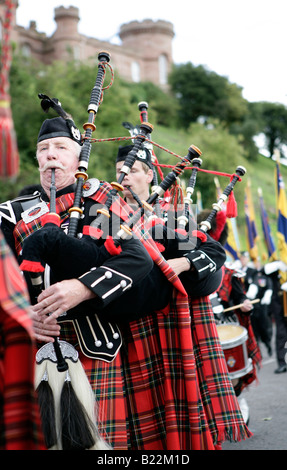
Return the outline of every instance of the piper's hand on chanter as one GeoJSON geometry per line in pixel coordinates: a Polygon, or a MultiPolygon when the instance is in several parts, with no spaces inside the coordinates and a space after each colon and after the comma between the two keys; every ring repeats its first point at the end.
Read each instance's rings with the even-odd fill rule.
{"type": "Polygon", "coordinates": [[[92,298],[96,295],[86,287],[86,286],[76,279],[69,280],[65,280],[52,285],[43,291],[38,298],[38,302],[34,307],[34,312],[38,314],[39,317],[43,319],[44,324],[51,324],[61,315],[68,310],[69,310],[84,301],[92,298]]]}
{"type": "Polygon", "coordinates": [[[44,317],[39,315],[34,311],[34,307],[33,305],[31,316],[33,324],[34,335],[36,340],[40,342],[53,342],[55,337],[60,336],[60,326],[57,322],[57,319],[54,319],[54,321],[48,324],[44,323],[44,317]]]}
{"type": "Polygon", "coordinates": [[[178,275],[185,271],[189,271],[191,267],[190,263],[187,259],[187,258],[182,256],[182,257],[170,259],[169,258],[168,263],[177,275],[178,275]]]}

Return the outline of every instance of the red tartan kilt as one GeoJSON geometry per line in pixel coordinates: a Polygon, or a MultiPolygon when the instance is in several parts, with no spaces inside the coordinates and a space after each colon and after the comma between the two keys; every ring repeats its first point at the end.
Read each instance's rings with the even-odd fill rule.
{"type": "MultiPolygon", "coordinates": [[[[192,303],[191,316],[191,324],[184,297],[178,296],[172,300],[168,316],[161,312],[132,323],[123,330],[124,343],[115,360],[111,363],[91,360],[80,353],[80,357],[96,396],[98,407],[98,427],[101,434],[117,450],[133,449],[146,450],[165,450],[214,449],[213,443],[227,439],[239,440],[251,435],[243,420],[228,373],[223,353],[216,329],[210,304],[205,297],[192,303]]],[[[62,338],[68,340],[72,338],[62,338]]]]}
{"type": "Polygon", "coordinates": [[[214,448],[199,390],[192,345],[189,312],[186,308],[186,299],[176,300],[168,316],[159,312],[132,323],[123,331],[124,344],[116,358],[111,364],[89,359],[80,354],[81,360],[96,396],[98,407],[98,427],[101,434],[117,450],[210,450],[214,448]]]}
{"type": "Polygon", "coordinates": [[[33,342],[26,330],[0,308],[0,406],[0,449],[4,450],[46,450],[41,426],[40,415],[36,394],[34,388],[34,374],[35,354],[36,350],[33,342]]]}

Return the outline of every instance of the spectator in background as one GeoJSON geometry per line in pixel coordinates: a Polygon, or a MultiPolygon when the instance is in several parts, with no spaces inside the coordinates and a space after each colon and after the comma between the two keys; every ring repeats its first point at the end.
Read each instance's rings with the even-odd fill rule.
{"type": "Polygon", "coordinates": [[[272,323],[269,311],[269,304],[270,306],[273,290],[273,285],[271,280],[263,271],[262,266],[259,260],[253,261],[254,269],[247,267],[246,274],[244,280],[246,292],[246,296],[251,300],[258,299],[261,301],[253,304],[253,310],[251,316],[251,323],[258,345],[261,341],[266,347],[270,357],[272,354],[271,339],[272,341],[272,323]]]}
{"type": "Polygon", "coordinates": [[[287,341],[287,317],[284,311],[284,296],[287,295],[285,289],[287,285],[286,283],[281,285],[280,271],[284,272],[287,270],[287,266],[281,261],[275,261],[270,263],[266,263],[263,268],[265,274],[272,280],[273,286],[273,292],[271,302],[269,306],[270,314],[274,317],[276,329],[275,338],[276,355],[277,363],[277,367],[274,372],[276,374],[287,372],[286,360],[285,360],[287,341]]]}

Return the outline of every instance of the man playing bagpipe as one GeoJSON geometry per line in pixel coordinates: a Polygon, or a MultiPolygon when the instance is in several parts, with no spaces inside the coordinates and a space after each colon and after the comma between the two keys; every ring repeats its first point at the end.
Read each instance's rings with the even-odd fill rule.
{"type": "MultiPolygon", "coordinates": [[[[173,218],[172,225],[168,221],[163,225],[164,211],[162,209],[162,217],[151,222],[149,230],[167,259],[184,284],[186,290],[191,297],[197,297],[209,295],[216,290],[222,280],[221,268],[226,258],[225,252],[220,244],[197,230],[196,222],[190,218],[187,237],[177,230],[178,229],[173,210],[171,218],[173,218]]],[[[132,206],[137,205],[134,196],[141,200],[146,201],[150,194],[150,184],[153,178],[153,165],[151,159],[150,151],[144,146],[137,154],[136,160],[130,173],[124,178],[123,183],[124,190],[123,195],[126,201],[132,206]]],[[[116,161],[116,171],[118,177],[126,156],[133,146],[130,146],[120,147],[118,153],[116,161]]],[[[161,198],[158,204],[168,206],[161,198]]],[[[149,223],[145,225],[149,228],[149,223]]]]}
{"type": "MultiPolygon", "coordinates": [[[[41,194],[19,198],[1,205],[2,227],[7,239],[17,255],[24,271],[31,271],[37,266],[41,272],[47,264],[50,269],[50,277],[34,308],[34,326],[38,341],[52,341],[58,336],[75,345],[80,344],[79,353],[82,362],[97,399],[99,427],[100,434],[116,449],[213,449],[215,442],[234,432],[234,436],[248,436],[249,432],[238,417],[233,427],[223,421],[221,429],[210,429],[197,378],[190,328],[190,317],[187,296],[180,283],[168,291],[168,305],[163,294],[158,295],[153,306],[152,292],[160,290],[153,282],[166,262],[158,251],[158,263],[153,262],[137,236],[133,236],[121,243],[120,249],[114,245],[108,227],[102,227],[101,238],[93,230],[93,221],[98,213],[93,206],[105,203],[110,188],[108,184],[93,179],[83,195],[83,212],[78,231],[83,237],[73,238],[65,235],[63,229],[69,224],[69,210],[73,203],[74,178],[79,153],[75,142],[77,134],[75,127],[70,127],[61,117],[44,121],[38,137],[37,151],[42,189],[41,194]],[[50,176],[51,168],[56,168],[56,211],[60,221],[60,227],[50,227],[49,210],[50,176]],[[145,300],[145,311],[140,311],[141,298],[145,300]],[[141,294],[137,302],[133,290],[141,294]],[[146,286],[152,286],[154,291],[146,291],[146,286]],[[116,319],[117,325],[106,321],[116,319]],[[35,255],[34,251],[41,255],[39,260],[35,255]]],[[[131,211],[124,203],[113,204],[114,217],[122,217],[131,211]]],[[[171,285],[177,279],[175,274],[168,279],[171,285]]],[[[29,290],[33,297],[33,285],[29,290]]]]}
{"type": "MultiPolygon", "coordinates": [[[[212,310],[208,295],[213,292],[220,286],[222,279],[222,267],[226,257],[222,245],[206,234],[197,230],[197,224],[190,216],[187,229],[193,244],[185,251],[181,250],[181,244],[184,237],[181,230],[177,230],[179,224],[174,222],[178,215],[163,198],[159,203],[162,220],[154,219],[152,225],[152,233],[154,238],[161,247],[163,253],[181,280],[189,296],[189,303],[191,319],[191,329],[194,352],[202,399],[211,432],[217,436],[217,442],[225,440],[228,433],[227,429],[234,431],[242,420],[239,409],[223,358],[223,354],[219,340],[212,310]],[[173,220],[173,233],[171,234],[166,216],[167,212],[173,220]],[[227,410],[228,406],[234,407],[234,420],[227,410]],[[164,229],[161,223],[165,219],[164,229]],[[162,229],[157,231],[155,227],[159,227],[162,229]],[[213,374],[209,373],[213,369],[213,374]]],[[[151,159],[151,151],[144,146],[138,153],[131,172],[123,179],[123,196],[131,207],[136,207],[142,201],[148,200],[154,169],[151,159]]],[[[131,150],[132,146],[119,147],[116,163],[117,176],[119,175],[126,155],[131,150]]],[[[145,324],[142,330],[151,328],[152,320],[150,324],[145,324]]],[[[145,341],[149,340],[148,334],[146,333],[145,341]]],[[[161,285],[160,279],[157,286],[161,285]]]]}
{"type": "MultiPolygon", "coordinates": [[[[56,288],[61,293],[60,306],[66,310],[70,307],[91,297],[96,297],[103,306],[119,296],[134,283],[141,281],[152,268],[153,263],[145,248],[135,236],[121,243],[121,252],[114,256],[109,253],[110,239],[108,235],[99,244],[87,234],[82,240],[65,235],[64,230],[68,225],[69,211],[73,204],[75,185],[75,172],[78,167],[81,148],[79,144],[80,134],[73,122],[60,117],[44,121],[38,136],[37,153],[42,191],[33,195],[20,197],[2,204],[0,209],[2,230],[11,248],[17,257],[23,271],[32,272],[34,276],[42,273],[48,260],[52,269],[48,284],[52,283],[51,289],[56,288]],[[57,186],[56,209],[59,227],[50,223],[49,200],[51,185],[51,168],[55,169],[55,177],[57,186]],[[90,285],[89,268],[93,270],[93,292],[84,285],[90,285]],[[25,249],[28,243],[28,258],[24,260],[25,249]],[[73,278],[82,274],[81,283],[73,278]],[[65,279],[60,286],[56,281],[65,279]],[[68,279],[72,279],[67,286],[68,279]]],[[[104,337],[105,341],[98,340],[97,344],[93,344],[97,354],[113,358],[121,343],[120,335],[108,324],[103,332],[101,323],[93,318],[96,323],[97,334],[104,337]]],[[[86,203],[81,220],[82,233],[89,230],[91,222],[96,216],[96,207],[105,202],[106,194],[110,189],[109,184],[96,182],[96,188],[91,193],[97,193],[96,199],[88,198],[82,200],[86,203]]],[[[59,327],[51,316],[52,322],[45,325],[36,312],[34,316],[34,327],[38,341],[53,341],[53,337],[59,335],[59,327]]],[[[36,303],[35,296],[39,294],[33,276],[26,275],[32,304],[36,303]]],[[[91,321],[84,316],[84,324],[79,328],[87,328],[91,321]]],[[[46,300],[49,293],[48,288],[41,294],[46,300]]],[[[57,314],[54,306],[48,311],[57,314]]],[[[93,327],[88,331],[94,335],[93,327]]]]}

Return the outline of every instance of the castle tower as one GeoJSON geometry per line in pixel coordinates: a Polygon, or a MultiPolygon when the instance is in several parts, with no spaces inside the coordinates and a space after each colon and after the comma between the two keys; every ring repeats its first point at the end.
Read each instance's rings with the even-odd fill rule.
{"type": "Polygon", "coordinates": [[[56,29],[51,38],[50,45],[53,51],[49,60],[68,60],[72,58],[76,60],[80,60],[80,50],[79,46],[80,40],[80,35],[78,31],[78,23],[80,19],[79,14],[79,9],[71,6],[66,8],[67,7],[60,6],[54,10],[55,13],[54,18],[57,25],[56,29]]]}
{"type": "MultiPolygon", "coordinates": [[[[111,62],[114,69],[126,80],[132,82],[149,81],[167,90],[167,78],[172,66],[172,41],[174,34],[172,23],[162,20],[155,21],[148,19],[141,21],[134,21],[122,25],[119,34],[122,44],[117,45],[78,33],[78,25],[80,18],[78,7],[68,7],[60,6],[54,10],[54,18],[56,25],[54,33],[49,37],[44,33],[39,32],[35,21],[31,20],[28,29],[18,25],[14,16],[11,38],[19,50],[24,56],[34,58],[45,64],[50,64],[56,61],[66,62],[72,60],[93,64],[97,64],[98,53],[102,50],[108,50],[111,54],[111,62]]],[[[5,14],[5,0],[0,0],[0,28],[5,14]]],[[[17,0],[15,4],[17,9],[18,4],[17,0]]]]}
{"type": "Polygon", "coordinates": [[[149,18],[141,22],[135,20],[121,26],[119,35],[122,41],[122,48],[132,51],[137,55],[139,59],[138,64],[133,63],[133,69],[132,74],[139,73],[138,81],[150,81],[164,87],[167,83],[167,76],[171,69],[172,61],[172,41],[174,34],[172,23],[162,20],[154,21],[149,18]]]}

